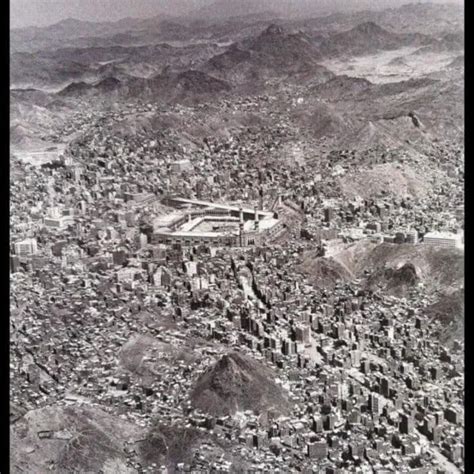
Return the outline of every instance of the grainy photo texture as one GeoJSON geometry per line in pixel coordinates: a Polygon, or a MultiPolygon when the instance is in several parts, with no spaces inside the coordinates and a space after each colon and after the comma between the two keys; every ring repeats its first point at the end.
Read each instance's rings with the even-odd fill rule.
{"type": "Polygon", "coordinates": [[[10,107],[10,457],[11,473],[91,473],[114,474],[153,473],[464,474],[464,7],[462,1],[334,0],[11,0],[10,107]]]}

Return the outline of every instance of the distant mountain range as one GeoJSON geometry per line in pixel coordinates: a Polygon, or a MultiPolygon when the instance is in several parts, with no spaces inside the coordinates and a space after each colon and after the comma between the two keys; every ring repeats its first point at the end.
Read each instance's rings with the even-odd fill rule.
{"type": "MultiPolygon", "coordinates": [[[[258,2],[253,0],[216,0],[209,4],[189,13],[189,17],[206,19],[225,18],[261,13],[272,11],[283,17],[297,17],[320,16],[328,15],[335,12],[345,12],[367,10],[380,10],[390,8],[397,8],[408,3],[403,0],[378,0],[375,2],[372,0],[359,0],[356,2],[350,2],[346,0],[259,0],[258,2]]],[[[424,2],[417,2],[418,5],[424,2]]]]}
{"type": "Polygon", "coordinates": [[[195,89],[201,93],[208,87],[210,92],[229,90],[232,85],[279,78],[301,83],[311,80],[312,84],[323,83],[335,76],[319,63],[326,58],[363,55],[385,50],[393,50],[408,46],[418,46],[422,48],[435,48],[441,44],[451,48],[461,47],[459,35],[445,35],[442,40],[418,33],[395,33],[385,29],[373,22],[364,22],[348,30],[327,35],[317,38],[307,33],[274,23],[259,30],[255,28],[249,36],[226,45],[212,42],[200,44],[175,46],[165,43],[148,44],[139,46],[128,46],[116,45],[112,47],[63,48],[32,53],[13,53],[11,59],[11,82],[13,87],[52,88],[62,89],[61,94],[80,94],[95,91],[108,92],[129,84],[132,92],[136,83],[146,90],[156,90],[167,82],[164,70],[169,69],[178,75],[168,82],[185,90],[195,89]],[[198,82],[189,78],[197,77],[198,71],[206,86],[198,86],[198,82]]]}
{"type": "Polygon", "coordinates": [[[405,116],[412,110],[418,111],[429,129],[435,124],[445,130],[456,129],[462,112],[455,102],[462,94],[463,32],[457,25],[463,17],[461,8],[448,8],[442,5],[414,4],[383,11],[364,11],[298,19],[270,18],[273,14],[263,3],[258,13],[219,19],[155,17],[148,19],[125,19],[118,22],[97,23],[66,20],[50,27],[16,30],[12,32],[11,72],[13,141],[22,145],[43,135],[43,123],[53,123],[54,118],[72,112],[79,102],[111,103],[117,100],[126,101],[144,100],[153,102],[193,104],[263,94],[277,94],[286,90],[296,98],[302,96],[306,106],[288,110],[288,117],[301,132],[316,138],[343,136],[364,147],[374,142],[404,144],[397,137],[402,130],[392,119],[384,129],[379,121],[387,116],[405,116]],[[358,56],[379,54],[398,51],[389,64],[393,68],[403,68],[411,53],[420,56],[422,64],[425,53],[447,55],[445,71],[410,81],[395,79],[391,84],[377,84],[351,73],[350,65],[358,56]],[[341,75],[330,65],[332,61],[350,64],[341,75]],[[410,53],[402,52],[406,47],[416,50],[410,53]],[[440,108],[433,105],[443,102],[447,105],[440,108]]]}
{"type": "Polygon", "coordinates": [[[351,29],[331,36],[321,43],[321,52],[324,56],[355,55],[362,55],[381,50],[388,50],[397,49],[406,46],[423,46],[432,43],[433,39],[426,35],[415,33],[402,34],[390,32],[373,22],[366,22],[358,25],[351,29]]]}
{"type": "Polygon", "coordinates": [[[114,22],[95,22],[67,19],[50,26],[12,29],[10,35],[10,47],[12,52],[27,52],[68,47],[82,47],[150,44],[159,41],[186,41],[208,38],[210,34],[209,25],[212,24],[212,34],[216,40],[235,33],[240,29],[235,27],[279,20],[292,21],[293,26],[298,29],[341,30],[350,24],[372,21],[387,29],[403,32],[412,32],[421,31],[425,33],[436,34],[459,31],[464,26],[464,13],[462,5],[440,5],[429,3],[407,4],[397,8],[383,9],[388,4],[392,7],[403,2],[390,0],[349,2],[345,0],[301,0],[295,3],[288,0],[263,0],[258,2],[251,0],[219,0],[211,6],[207,5],[187,16],[172,16],[169,11],[150,18],[127,18],[114,22]],[[347,13],[348,5],[358,10],[352,13],[347,13]],[[298,15],[300,9],[305,14],[298,15]]]}

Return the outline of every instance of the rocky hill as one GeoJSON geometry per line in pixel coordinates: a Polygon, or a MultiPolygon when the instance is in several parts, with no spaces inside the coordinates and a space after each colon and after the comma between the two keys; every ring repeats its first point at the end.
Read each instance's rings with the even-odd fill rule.
{"type": "Polygon", "coordinates": [[[348,100],[358,96],[361,93],[370,89],[373,89],[373,84],[368,80],[361,78],[351,77],[347,75],[339,75],[321,84],[318,84],[310,88],[312,94],[329,101],[333,101],[348,100]]]}
{"type": "Polygon", "coordinates": [[[417,272],[417,268],[412,263],[408,262],[400,265],[396,268],[390,267],[383,269],[379,269],[372,273],[368,279],[367,283],[369,287],[375,289],[383,287],[387,294],[391,294],[397,296],[403,296],[412,288],[417,286],[420,281],[420,277],[417,272]]]}
{"type": "Polygon", "coordinates": [[[93,83],[79,82],[73,82],[59,92],[58,95],[62,97],[79,98],[96,96],[105,97],[111,94],[118,94],[124,99],[145,98],[158,101],[183,101],[204,95],[213,96],[230,90],[231,86],[226,82],[199,71],[189,70],[182,72],[172,72],[168,70],[151,78],[130,78],[123,82],[114,77],[109,77],[93,83]]]}
{"type": "Polygon", "coordinates": [[[372,21],[359,24],[350,30],[332,35],[320,45],[321,53],[325,56],[338,56],[342,55],[346,56],[350,55],[354,56],[368,54],[381,50],[393,50],[398,49],[404,46],[425,45],[430,43],[431,39],[427,36],[415,33],[405,34],[395,33],[388,31],[372,21]]]}
{"type": "Polygon", "coordinates": [[[455,339],[464,339],[465,295],[465,290],[463,288],[452,292],[446,292],[439,295],[436,302],[430,305],[425,309],[425,313],[433,320],[440,321],[445,330],[439,333],[439,338],[443,344],[451,345],[455,339]]]}
{"type": "Polygon", "coordinates": [[[217,95],[228,91],[232,88],[227,82],[202,72],[203,71],[188,70],[180,73],[170,71],[166,71],[149,79],[143,79],[131,80],[126,86],[126,95],[133,97],[144,97],[157,100],[183,100],[200,96],[206,95],[215,97],[217,95]]]}
{"type": "Polygon", "coordinates": [[[242,354],[234,352],[224,356],[214,365],[198,378],[191,394],[191,399],[193,407],[215,416],[233,415],[237,412],[249,410],[261,414],[271,411],[281,414],[288,412],[290,405],[285,391],[275,383],[275,374],[262,363],[242,354]]]}
{"type": "Polygon", "coordinates": [[[233,44],[224,52],[210,59],[203,68],[210,73],[236,83],[284,77],[295,80],[295,76],[308,74],[312,80],[319,79],[323,82],[333,77],[332,73],[317,63],[321,56],[308,37],[300,33],[288,33],[279,26],[272,24],[257,36],[233,44]]]}
{"type": "Polygon", "coordinates": [[[100,81],[93,83],[92,84],[80,81],[81,82],[74,82],[70,84],[60,91],[57,95],[68,97],[77,97],[85,95],[103,94],[107,94],[115,91],[120,88],[121,82],[117,79],[113,77],[108,77],[100,81]]]}
{"type": "Polygon", "coordinates": [[[365,241],[346,245],[342,248],[331,253],[330,257],[316,257],[310,252],[304,256],[298,270],[304,273],[317,284],[325,283],[321,277],[324,273],[323,268],[329,266],[332,273],[331,281],[348,281],[355,278],[367,278],[368,286],[375,286],[379,284],[390,286],[398,281],[408,283],[410,287],[419,282],[423,282],[429,291],[455,291],[464,287],[464,256],[462,251],[454,248],[438,248],[427,245],[393,244],[384,243],[379,245],[365,241]]]}

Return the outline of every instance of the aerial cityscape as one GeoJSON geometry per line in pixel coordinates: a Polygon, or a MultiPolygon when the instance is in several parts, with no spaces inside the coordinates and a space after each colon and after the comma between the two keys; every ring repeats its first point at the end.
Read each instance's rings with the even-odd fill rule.
{"type": "Polygon", "coordinates": [[[54,23],[10,28],[10,473],[303,473],[449,474],[465,472],[464,409],[464,10],[462,2],[384,2],[307,0],[198,0],[174,6],[163,0],[155,16],[83,19],[65,18],[54,23]]]}

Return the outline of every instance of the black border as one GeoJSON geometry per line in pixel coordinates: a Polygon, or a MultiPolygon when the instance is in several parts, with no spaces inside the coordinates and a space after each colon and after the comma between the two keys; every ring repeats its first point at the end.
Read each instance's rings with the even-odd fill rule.
{"type": "MultiPolygon", "coordinates": [[[[9,160],[10,156],[9,133],[10,101],[9,93],[10,77],[10,9],[9,0],[1,3],[4,13],[0,17],[4,25],[0,30],[4,37],[1,43],[0,53],[4,65],[2,69],[2,93],[0,103],[3,109],[4,119],[1,123],[1,129],[3,136],[1,143],[3,160],[0,170],[0,191],[3,195],[0,199],[0,211],[4,224],[0,233],[2,241],[2,265],[4,269],[5,283],[2,287],[2,299],[4,310],[0,318],[0,343],[1,359],[0,378],[2,398],[2,452],[0,456],[0,473],[9,473],[9,443],[10,439],[9,406],[9,392],[10,388],[9,379],[9,330],[9,301],[10,294],[9,281],[9,203],[10,169],[9,160]]],[[[469,263],[473,261],[469,244],[471,237],[469,213],[470,209],[474,210],[471,194],[467,192],[471,168],[474,169],[474,165],[471,161],[469,150],[474,148],[474,137],[469,133],[470,109],[468,105],[473,95],[474,85],[469,86],[469,78],[474,77],[471,73],[473,66],[469,57],[473,58],[472,51],[472,33],[469,27],[469,17],[474,18],[471,14],[474,10],[474,6],[469,1],[465,1],[465,95],[465,153],[466,157],[465,166],[466,187],[465,192],[465,273],[466,295],[470,295],[469,290],[471,280],[470,276],[474,276],[474,271],[469,263]]],[[[473,333],[474,323],[470,318],[474,317],[472,298],[466,297],[465,302],[465,436],[465,473],[474,473],[474,453],[471,449],[474,445],[472,441],[474,437],[473,428],[473,417],[474,409],[469,402],[474,399],[474,390],[470,383],[469,373],[474,349],[469,345],[470,337],[473,333]]]]}
{"type": "Polygon", "coordinates": [[[472,63],[469,59],[472,53],[472,32],[469,28],[469,18],[473,18],[472,12],[474,11],[473,4],[466,0],[464,3],[465,13],[465,102],[464,106],[465,114],[465,229],[465,285],[466,289],[465,308],[465,397],[464,401],[465,417],[465,466],[464,473],[474,473],[474,453],[470,450],[473,446],[472,442],[474,435],[472,432],[473,407],[470,403],[474,396],[474,391],[471,384],[469,375],[471,368],[473,350],[469,343],[470,336],[473,332],[474,324],[471,317],[473,305],[473,298],[466,295],[470,295],[469,288],[473,273],[471,262],[472,262],[472,256],[469,244],[471,237],[469,211],[474,209],[472,202],[472,195],[467,192],[469,188],[468,182],[471,175],[470,171],[474,166],[471,162],[469,150],[474,148],[474,138],[469,132],[470,109],[467,104],[469,104],[469,97],[473,95],[472,86],[469,86],[469,78],[474,77],[471,73],[472,69],[472,63]]]}
{"type": "Polygon", "coordinates": [[[2,3],[3,13],[0,17],[3,25],[0,29],[3,35],[0,52],[3,64],[1,78],[2,76],[1,98],[0,102],[5,115],[0,125],[3,138],[1,142],[2,154],[2,164],[0,168],[0,191],[2,195],[0,199],[0,212],[4,223],[1,230],[2,266],[5,270],[6,284],[2,285],[2,305],[5,309],[1,311],[0,346],[2,367],[0,369],[0,381],[2,389],[2,453],[0,457],[0,473],[9,473],[10,422],[9,391],[10,387],[9,380],[10,363],[9,350],[9,333],[10,329],[9,318],[9,298],[10,294],[9,279],[9,214],[10,204],[9,200],[10,166],[9,121],[10,113],[9,83],[10,85],[10,67],[10,6],[9,1],[2,3]]]}

